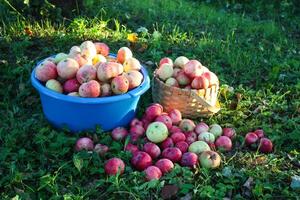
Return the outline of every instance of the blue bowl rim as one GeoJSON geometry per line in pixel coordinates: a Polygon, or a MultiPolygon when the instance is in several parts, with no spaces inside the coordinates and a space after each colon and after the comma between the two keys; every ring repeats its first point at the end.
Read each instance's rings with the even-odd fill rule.
{"type": "MultiPolygon", "coordinates": [[[[38,65],[49,57],[46,58],[38,62],[32,71],[31,76],[31,82],[34,87],[38,92],[59,100],[70,102],[84,104],[102,104],[114,102],[132,98],[135,97],[140,96],[147,91],[150,87],[150,79],[147,71],[146,69],[142,64],[141,71],[144,77],[142,83],[137,87],[124,94],[120,95],[116,95],[107,97],[89,98],[78,97],[74,96],[69,96],[65,94],[58,93],[47,88],[43,85],[42,85],[40,81],[35,78],[35,70],[38,65]]],[[[109,54],[110,56],[115,57],[117,56],[114,54],[109,54]]],[[[49,56],[52,57],[54,56],[49,56]]]]}

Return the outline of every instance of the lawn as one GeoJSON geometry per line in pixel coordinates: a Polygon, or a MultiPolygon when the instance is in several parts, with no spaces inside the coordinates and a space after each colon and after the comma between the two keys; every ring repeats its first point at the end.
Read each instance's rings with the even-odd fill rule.
{"type": "MultiPolygon", "coordinates": [[[[61,17],[61,13],[48,5],[44,8],[46,13],[37,18],[29,17],[28,9],[21,10],[12,2],[5,0],[0,6],[0,97],[0,199],[154,199],[161,198],[166,185],[175,185],[177,198],[194,199],[271,199],[300,199],[300,191],[291,187],[291,179],[296,175],[300,176],[300,18],[296,1],[248,1],[241,3],[234,1],[203,1],[181,0],[146,1],[132,0],[97,1],[89,0],[82,1],[66,15],[64,10],[60,10],[65,17],[61,17]],[[122,144],[113,141],[108,133],[103,133],[100,129],[95,132],[85,132],[78,135],[71,134],[66,130],[55,130],[46,120],[43,114],[38,94],[30,84],[30,74],[37,61],[50,55],[61,52],[67,52],[70,47],[86,40],[103,41],[110,45],[112,53],[122,46],[130,46],[137,58],[146,63],[150,76],[161,58],[167,56],[174,59],[181,55],[198,59],[218,75],[222,86],[220,101],[222,109],[219,113],[203,121],[234,127],[237,132],[233,151],[222,154],[222,166],[216,170],[206,170],[200,167],[193,171],[178,166],[170,173],[158,181],[145,182],[143,174],[132,169],[129,163],[130,154],[122,151],[122,144]],[[262,128],[275,145],[274,151],[270,154],[249,151],[243,144],[245,134],[257,128],[262,128]],[[108,144],[111,148],[105,158],[84,151],[77,153],[73,149],[76,139],[85,135],[89,135],[99,142],[108,144]],[[104,172],[104,162],[113,155],[124,159],[127,167],[124,174],[120,176],[107,177],[104,172]],[[130,33],[138,33],[138,41],[134,44],[129,42],[127,38],[130,33]],[[234,87],[234,92],[226,92],[224,84],[234,87]],[[144,26],[148,31],[138,32],[144,26]]],[[[138,109],[138,116],[142,115],[146,106],[152,102],[151,89],[141,98],[138,109]]]]}

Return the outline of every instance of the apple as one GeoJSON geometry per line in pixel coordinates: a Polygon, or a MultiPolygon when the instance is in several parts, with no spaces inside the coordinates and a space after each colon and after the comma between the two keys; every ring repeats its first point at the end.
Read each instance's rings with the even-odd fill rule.
{"type": "Polygon", "coordinates": [[[184,141],[181,141],[177,143],[176,142],[175,147],[179,148],[182,153],[183,153],[187,152],[189,145],[188,143],[184,141]]]}
{"type": "Polygon", "coordinates": [[[209,86],[209,80],[203,76],[197,76],[199,77],[195,77],[192,82],[191,85],[192,88],[195,89],[207,89],[209,86]]]}
{"type": "Polygon", "coordinates": [[[213,169],[219,167],[221,162],[221,158],[220,156],[217,152],[211,151],[205,151],[202,153],[201,154],[199,158],[201,166],[205,168],[211,168],[213,169]]]}
{"type": "Polygon", "coordinates": [[[160,122],[152,122],[148,127],[146,133],[147,138],[152,142],[157,143],[159,143],[165,140],[168,136],[168,129],[166,125],[164,123],[160,122]]]}
{"type": "Polygon", "coordinates": [[[145,169],[146,179],[148,181],[155,180],[159,180],[161,178],[162,174],[161,170],[158,167],[154,166],[150,166],[148,167],[146,168],[148,169],[145,169]]]}
{"type": "Polygon", "coordinates": [[[168,78],[172,77],[173,73],[173,66],[167,63],[166,63],[162,65],[156,70],[156,73],[158,76],[162,81],[166,81],[168,78]]]}
{"type": "Polygon", "coordinates": [[[195,132],[191,131],[186,133],[185,132],[186,140],[186,141],[189,145],[197,140],[197,134],[195,132]]]}
{"type": "Polygon", "coordinates": [[[169,130],[172,126],[172,119],[166,114],[162,114],[155,119],[156,122],[160,122],[164,123],[167,127],[169,130]]]}
{"type": "Polygon", "coordinates": [[[180,121],[179,127],[180,127],[182,131],[186,132],[191,131],[193,131],[196,126],[194,122],[192,120],[188,119],[184,119],[180,121]]]}
{"type": "Polygon", "coordinates": [[[257,135],[253,132],[248,132],[250,133],[247,133],[245,137],[245,141],[246,145],[251,147],[251,145],[254,149],[256,147],[256,143],[257,143],[259,139],[257,135]]]}
{"type": "Polygon", "coordinates": [[[124,163],[121,159],[117,158],[112,158],[108,160],[105,165],[105,173],[109,175],[115,175],[119,172],[121,174],[123,174],[125,168],[125,164],[124,163]]]}
{"type": "Polygon", "coordinates": [[[123,140],[128,134],[128,130],[127,132],[126,128],[122,127],[118,127],[114,129],[113,130],[111,133],[112,138],[117,141],[119,140],[123,140]]]}
{"type": "Polygon", "coordinates": [[[232,142],[230,138],[226,136],[221,136],[216,140],[215,144],[218,150],[223,151],[230,151],[232,148],[232,142]]]}
{"type": "Polygon", "coordinates": [[[172,161],[166,158],[161,158],[163,159],[159,159],[156,163],[155,166],[159,168],[163,174],[170,172],[174,167],[174,165],[172,161]]]}
{"type": "Polygon", "coordinates": [[[186,137],[184,133],[180,132],[176,132],[172,134],[171,137],[173,141],[175,144],[181,141],[185,141],[186,139],[186,137]]]}
{"type": "Polygon", "coordinates": [[[179,124],[182,119],[182,115],[180,111],[177,109],[173,109],[169,111],[168,114],[172,121],[172,124],[177,125],[179,124]]]}
{"type": "Polygon", "coordinates": [[[150,121],[152,121],[157,117],[161,115],[163,111],[163,107],[159,104],[155,103],[156,104],[153,104],[148,107],[147,108],[145,112],[145,116],[147,120],[148,119],[150,121]]]}
{"type": "Polygon", "coordinates": [[[172,59],[171,59],[167,57],[163,58],[162,58],[159,63],[159,67],[160,66],[166,63],[172,65],[173,67],[173,63],[172,59]]]}
{"type": "Polygon", "coordinates": [[[253,132],[259,137],[257,138],[263,138],[264,136],[264,131],[262,129],[258,129],[253,132]]]}
{"type": "Polygon", "coordinates": [[[210,149],[209,145],[206,142],[202,141],[195,141],[197,142],[192,142],[194,143],[190,144],[188,151],[190,152],[193,152],[197,154],[199,154],[205,151],[209,151],[210,149]]]}
{"type": "Polygon", "coordinates": [[[80,151],[84,149],[85,150],[90,151],[94,149],[94,145],[92,140],[90,138],[86,137],[81,137],[83,138],[78,139],[76,143],[75,148],[76,151],[80,151]]]}
{"type": "Polygon", "coordinates": [[[235,129],[231,128],[223,128],[223,136],[226,136],[230,138],[231,139],[233,139],[235,137],[236,133],[235,129]]]}
{"type": "Polygon", "coordinates": [[[181,160],[182,154],[182,153],[179,148],[175,147],[171,147],[164,149],[162,153],[162,157],[165,158],[166,158],[172,161],[173,162],[179,162],[181,160]]]}
{"type": "Polygon", "coordinates": [[[175,77],[179,85],[183,87],[189,85],[191,82],[190,78],[182,71],[180,71],[176,74],[178,75],[175,77]]]}
{"type": "Polygon", "coordinates": [[[159,157],[161,153],[161,151],[159,147],[156,144],[149,142],[147,143],[143,146],[143,151],[144,151],[149,154],[152,158],[153,159],[155,159],[159,157]]]}
{"type": "Polygon", "coordinates": [[[184,166],[192,168],[195,168],[197,164],[198,160],[198,158],[197,154],[196,154],[192,152],[187,152],[183,154],[181,160],[181,165],[184,166]]]}
{"type": "Polygon", "coordinates": [[[138,124],[134,126],[131,126],[130,131],[129,130],[130,134],[135,134],[139,136],[143,136],[145,132],[145,130],[143,126],[138,124]]]}
{"type": "Polygon", "coordinates": [[[184,56],[180,56],[176,58],[174,64],[175,67],[183,68],[185,64],[189,62],[189,59],[184,56]]]}
{"type": "Polygon", "coordinates": [[[139,118],[133,118],[135,119],[131,120],[130,125],[132,127],[138,125],[143,126],[143,122],[138,119],[139,118]]]}
{"type": "Polygon", "coordinates": [[[147,130],[147,129],[149,125],[150,123],[151,125],[151,121],[150,121],[146,118],[142,118],[141,121],[145,130],[147,130]]]}
{"type": "Polygon", "coordinates": [[[221,136],[223,131],[221,126],[217,124],[212,124],[210,127],[209,132],[213,134],[214,134],[215,138],[219,137],[220,136],[221,136]]]}
{"type": "Polygon", "coordinates": [[[203,141],[207,143],[214,143],[215,141],[215,137],[212,133],[208,132],[203,132],[199,134],[198,139],[198,140],[203,141]]]}
{"type": "Polygon", "coordinates": [[[100,155],[100,156],[104,156],[107,152],[109,149],[109,147],[103,144],[96,144],[94,148],[94,151],[100,155]]]}
{"type": "Polygon", "coordinates": [[[169,130],[170,133],[181,132],[181,129],[177,126],[172,126],[169,130]]]}
{"type": "Polygon", "coordinates": [[[131,152],[133,154],[138,151],[139,151],[138,147],[136,145],[129,143],[125,146],[124,150],[127,151],[131,152]]]}
{"type": "Polygon", "coordinates": [[[176,79],[172,77],[171,77],[169,78],[165,81],[165,84],[170,87],[179,87],[179,85],[176,79]]]}
{"type": "Polygon", "coordinates": [[[151,156],[147,153],[142,151],[138,151],[134,153],[132,159],[131,158],[131,163],[137,170],[142,171],[147,168],[147,167],[152,165],[152,160],[151,156]]]}
{"type": "Polygon", "coordinates": [[[214,85],[218,85],[219,83],[218,77],[213,72],[209,71],[204,73],[203,74],[202,76],[209,80],[209,87],[213,86],[214,85]]]}
{"type": "MultiPolygon", "coordinates": [[[[200,62],[196,60],[191,60],[185,64],[183,70],[184,68],[184,73],[189,76],[189,77],[193,79],[194,78],[202,75],[203,71],[202,66],[200,62]]],[[[197,89],[199,89],[198,87],[197,89]]]]}
{"type": "Polygon", "coordinates": [[[174,147],[174,143],[172,139],[172,138],[169,137],[165,139],[161,144],[161,148],[164,149],[168,148],[169,147],[174,147]]]}
{"type": "Polygon", "coordinates": [[[273,145],[271,140],[270,140],[266,138],[261,138],[260,141],[259,147],[259,151],[263,153],[268,153],[272,152],[273,145]]]}
{"type": "MultiPolygon", "coordinates": [[[[175,78],[176,78],[179,72],[182,71],[180,68],[175,68],[173,69],[173,73],[172,77],[175,78]]],[[[177,83],[178,83],[178,82],[177,81],[177,83]]]]}

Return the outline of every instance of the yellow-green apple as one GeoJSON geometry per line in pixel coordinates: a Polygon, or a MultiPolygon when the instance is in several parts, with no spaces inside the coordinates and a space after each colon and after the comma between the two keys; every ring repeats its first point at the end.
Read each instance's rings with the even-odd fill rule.
{"type": "Polygon", "coordinates": [[[188,150],[189,152],[193,152],[197,154],[199,154],[205,151],[211,150],[210,149],[210,148],[208,144],[206,142],[202,141],[196,141],[191,144],[190,145],[188,150]]]}
{"type": "Polygon", "coordinates": [[[199,158],[201,166],[205,168],[211,168],[213,169],[219,167],[221,162],[221,158],[220,156],[217,152],[211,151],[205,151],[202,153],[201,154],[199,158]]]}
{"type": "Polygon", "coordinates": [[[160,122],[152,122],[148,127],[146,133],[147,138],[152,142],[157,143],[159,143],[165,140],[168,136],[168,129],[166,125],[164,123],[160,122]]]}

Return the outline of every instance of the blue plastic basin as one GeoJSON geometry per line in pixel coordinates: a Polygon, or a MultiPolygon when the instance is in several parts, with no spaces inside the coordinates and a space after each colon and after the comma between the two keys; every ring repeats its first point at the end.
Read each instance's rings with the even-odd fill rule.
{"type": "MultiPolygon", "coordinates": [[[[145,93],[150,87],[150,80],[147,71],[143,65],[141,71],[144,77],[144,78],[140,86],[124,94],[120,95],[106,97],[92,98],[86,98],[70,96],[58,93],[47,88],[38,80],[35,77],[35,67],[31,74],[31,83],[39,93],[44,114],[47,120],[54,126],[58,128],[67,128],[72,132],[77,132],[87,130],[95,130],[98,125],[101,129],[105,131],[111,130],[119,126],[125,126],[135,117],[137,105],[141,95],[145,93]]],[[[37,65],[43,61],[42,59],[37,65]]],[[[110,55],[114,56],[116,55],[112,54],[110,55]]]]}

